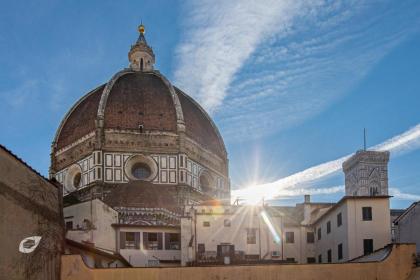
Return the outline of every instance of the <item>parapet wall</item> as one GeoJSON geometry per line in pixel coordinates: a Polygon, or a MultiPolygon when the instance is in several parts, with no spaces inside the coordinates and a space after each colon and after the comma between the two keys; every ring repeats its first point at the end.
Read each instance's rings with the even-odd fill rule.
{"type": "Polygon", "coordinates": [[[62,256],[62,261],[61,280],[109,280],[138,279],[147,280],[151,279],[166,280],[196,280],[219,279],[230,280],[247,279],[264,280],[285,279],[289,280],[320,279],[338,279],[342,280],[365,279],[377,279],[386,280],[407,279],[412,274],[415,249],[415,244],[399,244],[393,246],[392,251],[388,257],[382,262],[349,263],[341,264],[318,264],[274,265],[230,266],[194,267],[160,268],[125,268],[91,269],[86,266],[79,255],[68,255],[62,256]]]}

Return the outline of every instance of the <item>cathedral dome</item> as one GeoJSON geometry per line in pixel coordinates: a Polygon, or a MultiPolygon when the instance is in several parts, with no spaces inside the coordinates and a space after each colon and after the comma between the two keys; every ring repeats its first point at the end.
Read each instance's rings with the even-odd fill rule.
{"type": "Polygon", "coordinates": [[[108,83],[100,86],[87,94],[79,100],[69,112],[63,121],[57,133],[55,144],[57,149],[62,149],[87,135],[95,130],[98,122],[102,119],[104,129],[112,129],[145,133],[164,132],[175,134],[184,129],[186,134],[204,148],[223,158],[226,154],[222,138],[213,122],[201,106],[185,93],[174,87],[157,71],[145,72],[125,70],[117,74],[112,84],[108,83]]]}
{"type": "MultiPolygon", "coordinates": [[[[96,193],[109,191],[122,184],[137,185],[139,193],[142,185],[174,186],[176,191],[181,187],[214,197],[225,198],[230,194],[227,153],[221,136],[216,126],[210,117],[200,105],[184,92],[174,86],[158,71],[154,69],[155,57],[152,49],[147,43],[142,28],[139,38],[131,48],[128,55],[130,63],[129,67],[118,72],[106,83],[99,86],[86,94],[71,108],[62,121],[56,133],[52,146],[50,175],[54,177],[65,186],[65,193],[80,193],[79,198],[83,200],[88,189],[94,188],[96,193]]],[[[121,205],[126,203],[121,197],[121,205]]]]}

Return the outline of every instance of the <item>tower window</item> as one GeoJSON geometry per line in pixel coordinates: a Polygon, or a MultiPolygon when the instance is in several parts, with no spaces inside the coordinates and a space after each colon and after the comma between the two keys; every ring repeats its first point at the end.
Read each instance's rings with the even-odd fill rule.
{"type": "Polygon", "coordinates": [[[376,187],[371,187],[370,190],[370,196],[376,196],[380,193],[378,193],[378,188],[376,187]]]}
{"type": "Polygon", "coordinates": [[[372,219],[372,207],[362,207],[362,215],[363,221],[371,221],[372,219]]]}

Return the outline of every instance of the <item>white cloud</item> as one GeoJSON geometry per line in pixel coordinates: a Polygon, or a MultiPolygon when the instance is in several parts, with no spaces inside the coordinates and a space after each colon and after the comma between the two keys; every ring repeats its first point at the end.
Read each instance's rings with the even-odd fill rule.
{"type": "Polygon", "coordinates": [[[265,1],[250,1],[212,1],[196,2],[190,1],[188,5],[190,10],[186,16],[187,31],[184,40],[178,48],[177,54],[179,62],[175,75],[177,84],[199,100],[204,107],[210,111],[215,110],[222,102],[225,97],[228,88],[234,76],[262,41],[282,31],[285,32],[295,17],[321,1],[299,1],[293,0],[279,1],[275,0],[265,1]]]}
{"type": "Polygon", "coordinates": [[[389,191],[390,191],[390,195],[394,197],[396,199],[400,200],[404,200],[419,201],[420,199],[420,195],[413,194],[401,192],[399,189],[395,188],[390,188],[389,191]]]}
{"type": "Polygon", "coordinates": [[[336,186],[323,188],[300,188],[284,189],[279,191],[278,196],[279,199],[289,199],[295,197],[306,195],[313,195],[330,194],[334,194],[344,192],[344,187],[345,186],[341,185],[340,186],[336,186]]]}
{"type": "MultiPolygon", "coordinates": [[[[255,203],[262,200],[262,198],[271,199],[281,196],[282,192],[286,191],[290,191],[297,188],[302,185],[306,185],[308,186],[315,181],[333,174],[341,170],[343,162],[352,155],[348,155],[338,159],[317,165],[270,183],[248,187],[232,191],[232,199],[234,200],[238,198],[244,199],[249,203],[255,203]]],[[[415,150],[420,148],[420,123],[414,127],[382,143],[372,147],[372,150],[382,151],[387,150],[391,152],[393,156],[395,156],[415,150]]]]}
{"type": "MultiPolygon", "coordinates": [[[[289,199],[297,197],[301,197],[304,195],[326,195],[330,194],[343,193],[345,190],[344,184],[339,186],[337,186],[318,188],[295,188],[285,189],[279,190],[277,199],[283,200],[284,199],[289,199]]],[[[403,192],[397,188],[389,188],[389,193],[394,199],[401,200],[417,201],[420,200],[420,195],[412,194],[403,192]]]]}
{"type": "Polygon", "coordinates": [[[231,141],[263,136],[297,124],[321,112],[331,104],[347,93],[364,78],[371,68],[396,46],[419,28],[418,5],[413,5],[413,1],[394,7],[388,0],[372,2],[358,0],[340,1],[297,1],[252,1],[188,2],[189,12],[184,23],[186,27],[183,41],[178,48],[178,62],[175,74],[177,84],[196,99],[216,116],[225,139],[231,141]]]}

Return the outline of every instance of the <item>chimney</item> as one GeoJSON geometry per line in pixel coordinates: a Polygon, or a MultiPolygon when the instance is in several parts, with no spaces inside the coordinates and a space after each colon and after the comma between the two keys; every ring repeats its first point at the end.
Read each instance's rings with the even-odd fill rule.
{"type": "Polygon", "coordinates": [[[310,195],[306,194],[308,195],[304,195],[304,203],[310,203],[310,195]]]}

